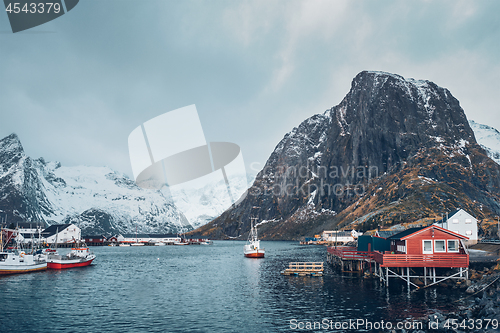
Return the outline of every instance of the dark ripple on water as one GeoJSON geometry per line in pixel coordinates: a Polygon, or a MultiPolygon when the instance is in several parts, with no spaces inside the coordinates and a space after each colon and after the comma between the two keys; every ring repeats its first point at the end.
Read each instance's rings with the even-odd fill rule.
{"type": "Polygon", "coordinates": [[[427,315],[431,309],[453,310],[451,302],[459,297],[453,291],[444,289],[431,289],[408,295],[405,284],[395,283],[387,290],[375,280],[341,277],[328,271],[323,278],[282,276],[278,273],[291,261],[325,261],[325,247],[305,247],[289,242],[263,242],[267,252],[265,259],[247,259],[242,256],[243,242],[220,241],[211,246],[119,247],[93,247],[97,257],[94,266],[64,271],[50,271],[0,278],[0,332],[286,332],[290,331],[290,320],[307,321],[320,321],[324,318],[335,321],[358,319],[394,321],[427,315]]]}

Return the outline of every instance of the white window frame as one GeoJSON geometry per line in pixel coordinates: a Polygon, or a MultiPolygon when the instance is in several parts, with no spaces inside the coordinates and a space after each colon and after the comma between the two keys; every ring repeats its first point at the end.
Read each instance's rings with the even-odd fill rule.
{"type": "Polygon", "coordinates": [[[465,233],[466,236],[472,236],[473,233],[472,230],[466,230],[465,233]]]}
{"type": "Polygon", "coordinates": [[[455,219],[457,218],[453,219],[452,218],[452,223],[457,224],[459,223],[459,219],[455,219]]]}
{"type": "Polygon", "coordinates": [[[438,239],[440,240],[434,240],[434,252],[437,253],[445,253],[446,251],[446,240],[442,239],[438,239]],[[444,243],[443,246],[444,249],[442,250],[438,250],[437,247],[436,243],[442,241],[444,243]]]}
{"type": "Polygon", "coordinates": [[[468,218],[469,219],[465,219],[465,223],[467,224],[471,224],[472,223],[472,219],[468,218]]]}
{"type": "Polygon", "coordinates": [[[422,240],[422,253],[425,254],[432,254],[433,252],[433,244],[432,240],[422,240]],[[430,251],[426,251],[425,248],[425,242],[430,242],[431,246],[431,250],[430,251]]]}
{"type": "Polygon", "coordinates": [[[454,240],[448,239],[447,242],[447,252],[454,253],[458,253],[459,251],[459,244],[458,240],[454,240]],[[455,248],[457,249],[455,250],[450,250],[449,244],[452,242],[454,242],[456,244],[455,248]]]}

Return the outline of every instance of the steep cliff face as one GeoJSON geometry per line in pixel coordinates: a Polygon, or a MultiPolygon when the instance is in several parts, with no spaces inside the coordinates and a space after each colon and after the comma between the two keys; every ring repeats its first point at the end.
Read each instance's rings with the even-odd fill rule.
{"type": "Polygon", "coordinates": [[[25,222],[26,220],[43,221],[43,214],[51,213],[51,209],[43,190],[41,183],[35,168],[37,162],[26,156],[22,146],[16,134],[11,134],[0,141],[0,210],[0,214],[3,218],[8,217],[8,222],[25,222]]]}
{"type": "Polygon", "coordinates": [[[311,117],[287,134],[274,150],[264,168],[258,175],[245,200],[227,211],[214,221],[196,231],[201,234],[214,237],[244,237],[249,229],[249,216],[257,216],[261,222],[260,232],[263,237],[278,239],[290,239],[355,222],[363,227],[437,216],[456,207],[466,208],[479,217],[500,211],[500,167],[488,157],[484,149],[477,144],[474,134],[459,103],[448,90],[428,81],[407,79],[395,74],[365,71],[355,76],[349,92],[340,104],[322,114],[311,117]]]}

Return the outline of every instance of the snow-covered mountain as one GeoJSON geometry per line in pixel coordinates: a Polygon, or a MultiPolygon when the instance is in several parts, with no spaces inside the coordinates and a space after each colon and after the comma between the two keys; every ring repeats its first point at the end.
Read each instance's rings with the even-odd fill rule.
{"type": "MultiPolygon", "coordinates": [[[[170,191],[160,191],[141,189],[130,178],[107,167],[78,166],[66,167],[57,162],[46,162],[42,157],[35,160],[25,155],[22,145],[17,135],[13,134],[0,141],[0,216],[7,216],[8,222],[42,221],[48,224],[63,223],[73,223],[79,226],[84,234],[100,234],[133,233],[137,230],[146,233],[172,233],[185,232],[204,225],[218,216],[232,205],[225,182],[216,179],[205,183],[200,187],[178,186],[170,191]]],[[[247,188],[248,182],[244,174],[229,179],[242,194],[247,188]]]]}
{"type": "Polygon", "coordinates": [[[10,222],[43,221],[49,224],[70,222],[78,225],[84,234],[119,233],[135,232],[136,228],[140,232],[158,232],[173,233],[187,231],[193,229],[184,215],[161,192],[141,189],[125,175],[116,172],[106,167],[66,167],[54,162],[45,162],[43,158],[34,160],[25,154],[17,135],[13,134],[0,141],[0,209],[10,222]]]}
{"type": "Polygon", "coordinates": [[[490,126],[482,124],[477,123],[473,120],[469,120],[469,123],[474,132],[477,141],[488,154],[489,157],[497,163],[500,164],[500,132],[496,129],[490,126]]]}
{"type": "MultiPolygon", "coordinates": [[[[193,186],[189,187],[184,187],[178,190],[171,190],[171,194],[174,199],[175,204],[184,214],[190,222],[192,226],[196,228],[206,224],[216,218],[232,205],[232,201],[236,201],[240,198],[231,198],[228,194],[227,184],[222,180],[214,180],[197,187],[193,186]]],[[[234,188],[238,190],[238,193],[242,193],[249,188],[247,186],[253,182],[254,176],[241,174],[235,175],[229,180],[234,188]]]]}

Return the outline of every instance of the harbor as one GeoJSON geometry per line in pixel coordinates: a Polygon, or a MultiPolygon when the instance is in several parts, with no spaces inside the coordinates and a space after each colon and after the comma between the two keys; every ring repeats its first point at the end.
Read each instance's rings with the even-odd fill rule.
{"type": "Polygon", "coordinates": [[[456,290],[443,289],[436,293],[432,287],[410,295],[396,283],[390,283],[388,294],[385,286],[376,279],[357,279],[345,278],[325,265],[323,277],[299,276],[281,276],[279,270],[289,267],[289,262],[324,262],[326,249],[322,246],[300,246],[298,242],[282,241],[262,241],[267,253],[265,259],[250,259],[243,256],[242,251],[245,241],[216,241],[209,247],[188,246],[145,247],[93,247],[97,258],[94,264],[86,268],[8,276],[0,278],[0,291],[3,301],[0,306],[5,321],[4,332],[32,332],[36,322],[36,331],[41,333],[67,330],[68,323],[72,323],[72,332],[125,332],[137,331],[160,332],[214,331],[221,332],[290,332],[290,320],[297,319],[321,320],[327,318],[336,321],[355,319],[377,321],[383,318],[402,321],[408,318],[419,318],[438,310],[447,314],[463,304],[456,290]],[[20,318],[19,313],[27,314],[20,318]]]}

